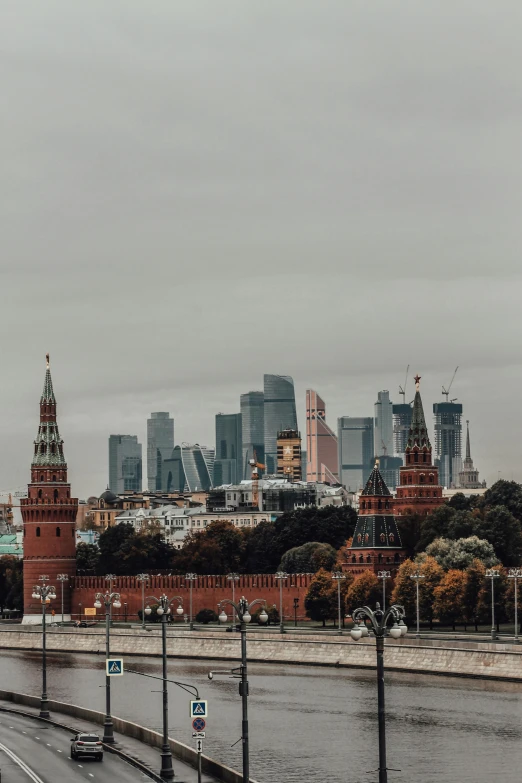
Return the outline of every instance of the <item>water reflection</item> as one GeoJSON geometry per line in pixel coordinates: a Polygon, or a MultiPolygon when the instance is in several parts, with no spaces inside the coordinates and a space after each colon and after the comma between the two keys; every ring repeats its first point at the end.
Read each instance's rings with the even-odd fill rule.
{"type": "MultiPolygon", "coordinates": [[[[255,664],[250,666],[251,769],[253,777],[261,783],[297,783],[313,780],[335,783],[373,783],[377,776],[366,773],[376,768],[376,679],[373,671],[255,664]]],[[[386,691],[388,722],[389,765],[401,769],[400,773],[390,773],[390,779],[408,783],[485,783],[501,775],[504,782],[516,781],[522,762],[522,716],[520,708],[522,685],[400,673],[388,673],[386,691]]],[[[195,684],[210,704],[205,751],[232,766],[241,768],[241,746],[230,747],[240,737],[241,713],[237,679],[206,679],[209,668],[216,668],[216,662],[169,660],[169,676],[195,684]]],[[[78,703],[103,711],[104,655],[49,654],[49,697],[78,703]]],[[[113,681],[113,713],[159,729],[161,718],[161,696],[158,683],[130,673],[113,681]]],[[[0,653],[1,687],[39,695],[41,685],[40,655],[36,652],[6,652],[0,653]]],[[[189,696],[173,686],[170,690],[170,735],[188,743],[192,743],[188,706],[189,696]]],[[[161,674],[161,660],[126,657],[129,667],[150,674],[161,674]]]]}

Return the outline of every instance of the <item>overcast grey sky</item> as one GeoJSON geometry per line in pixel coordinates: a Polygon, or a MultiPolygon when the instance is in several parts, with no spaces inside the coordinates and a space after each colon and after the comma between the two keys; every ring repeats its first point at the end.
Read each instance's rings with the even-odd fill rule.
{"type": "Polygon", "coordinates": [[[387,387],[396,401],[407,363],[423,376],[422,391],[432,435],[431,407],[457,364],[461,366],[452,390],[472,422],[472,452],[483,478],[521,478],[521,252],[522,8],[519,0],[413,1],[377,3],[325,0],[265,0],[258,2],[91,0],[3,0],[0,16],[1,259],[2,377],[0,388],[0,491],[27,483],[47,350],[50,354],[73,491],[81,497],[102,492],[107,480],[107,436],[112,432],[139,434],[145,447],[145,421],[151,410],[169,410],[176,419],[176,439],[214,444],[214,413],[238,411],[240,393],[261,387],[263,371],[294,376],[303,431],[304,390],[310,386],[324,396],[331,425],[339,415],[371,415],[377,391],[387,387]]]}

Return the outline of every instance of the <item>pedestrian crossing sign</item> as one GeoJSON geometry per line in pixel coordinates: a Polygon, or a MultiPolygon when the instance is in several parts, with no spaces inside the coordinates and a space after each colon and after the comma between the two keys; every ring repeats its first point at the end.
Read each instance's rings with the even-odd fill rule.
{"type": "Polygon", "coordinates": [[[204,718],[208,717],[208,702],[205,700],[191,700],[190,703],[190,714],[191,718],[204,718]]]}
{"type": "Polygon", "coordinates": [[[106,660],[106,672],[107,676],[120,676],[124,674],[123,667],[123,659],[117,658],[110,658],[106,660]]]}

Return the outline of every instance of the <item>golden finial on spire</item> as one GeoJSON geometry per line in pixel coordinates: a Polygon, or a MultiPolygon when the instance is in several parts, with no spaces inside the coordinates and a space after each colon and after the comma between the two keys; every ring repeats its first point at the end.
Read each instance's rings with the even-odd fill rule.
{"type": "Polygon", "coordinates": [[[50,355],[48,352],[46,355],[46,368],[49,369],[50,365],[50,355]]]}
{"type": "Polygon", "coordinates": [[[421,376],[420,376],[417,374],[414,379],[416,387],[416,391],[419,391],[421,376]]]}
{"type": "Polygon", "coordinates": [[[380,462],[379,458],[376,458],[375,462],[375,466],[373,466],[377,469],[379,468],[380,462]]]}

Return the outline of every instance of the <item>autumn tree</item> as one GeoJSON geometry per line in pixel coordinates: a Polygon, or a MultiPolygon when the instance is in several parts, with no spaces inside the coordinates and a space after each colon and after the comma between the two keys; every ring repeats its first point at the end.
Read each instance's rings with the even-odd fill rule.
{"type": "Polygon", "coordinates": [[[434,599],[433,612],[443,624],[451,624],[454,631],[456,622],[463,619],[463,598],[465,582],[465,575],[463,571],[458,569],[450,569],[443,577],[438,585],[433,591],[434,599]]]}
{"type": "Polygon", "coordinates": [[[359,607],[367,605],[374,608],[375,603],[381,601],[381,590],[379,582],[375,574],[371,571],[366,571],[354,578],[353,582],[348,586],[346,597],[346,605],[349,612],[352,612],[359,607]]]}
{"type": "Polygon", "coordinates": [[[304,604],[307,616],[314,621],[322,621],[323,627],[326,625],[326,620],[335,617],[337,604],[333,599],[331,574],[321,568],[313,578],[306,596],[304,604]]]}
{"type": "Polygon", "coordinates": [[[424,556],[419,559],[421,573],[424,577],[421,581],[419,587],[419,606],[420,616],[429,622],[430,626],[430,631],[433,627],[434,611],[434,603],[435,599],[434,592],[444,576],[444,571],[434,558],[428,556],[424,556]]]}
{"type": "Polygon", "coordinates": [[[400,565],[396,575],[391,599],[393,604],[394,603],[404,606],[406,616],[410,618],[416,616],[416,586],[415,581],[411,577],[418,569],[418,565],[408,558],[400,565]]]}

